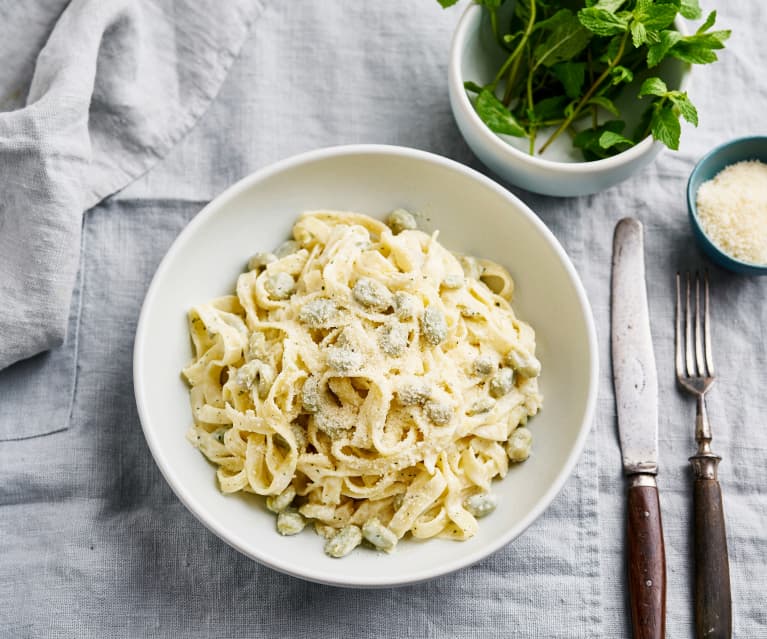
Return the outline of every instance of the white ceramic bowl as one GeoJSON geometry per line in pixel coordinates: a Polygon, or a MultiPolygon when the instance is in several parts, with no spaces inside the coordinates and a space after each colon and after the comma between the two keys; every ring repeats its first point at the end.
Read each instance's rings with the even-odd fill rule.
{"type": "Polygon", "coordinates": [[[515,538],[541,514],[562,487],[577,460],[591,424],[597,389],[597,347],[592,315],[582,286],[568,257],[552,234],[522,202],[485,176],[451,160],[412,149],[381,146],[353,146],[324,149],[285,160],[241,180],[205,207],[178,237],[157,270],[145,300],[138,325],[134,355],[134,387],[142,427],[153,457],[173,490],[194,515],[214,533],[245,555],[283,572],[317,582],[358,587],[392,586],[428,579],[476,562],[515,538]],[[402,542],[391,556],[360,548],[341,561],[323,555],[323,540],[310,529],[295,537],[283,537],[276,533],[274,515],[267,511],[260,497],[222,496],[217,487],[213,467],[184,438],[191,421],[188,391],[178,372],[192,358],[185,313],[192,305],[231,292],[250,254],[271,249],[288,238],[296,216],[304,210],[322,208],[353,210],[380,217],[398,206],[421,212],[427,220],[428,229],[441,229],[440,240],[451,249],[493,259],[507,266],[516,280],[515,310],[536,328],[543,371],[540,384],[545,397],[543,411],[530,423],[535,438],[533,456],[494,486],[500,504],[492,515],[482,520],[476,537],[466,542],[439,540],[402,542]]]}
{"type": "MultiPolygon", "coordinates": [[[[664,147],[649,137],[628,150],[613,157],[591,162],[584,162],[580,150],[573,147],[568,136],[561,135],[543,155],[531,156],[528,151],[528,139],[499,135],[491,131],[479,118],[464,88],[464,81],[473,81],[481,85],[490,81],[502,61],[484,38],[483,9],[478,5],[472,4],[465,11],[457,26],[452,43],[448,72],[450,103],[458,126],[468,145],[483,163],[502,178],[529,191],[556,196],[571,196],[589,194],[603,190],[626,179],[650,163],[664,147]]],[[[662,63],[657,71],[670,87],[687,88],[689,76],[689,66],[673,60],[662,63]]],[[[632,99],[618,105],[630,110],[629,118],[638,119],[643,105],[632,99]]],[[[553,129],[539,132],[539,140],[543,141],[553,129]]],[[[677,29],[684,32],[683,24],[676,24],[677,29]]]]}

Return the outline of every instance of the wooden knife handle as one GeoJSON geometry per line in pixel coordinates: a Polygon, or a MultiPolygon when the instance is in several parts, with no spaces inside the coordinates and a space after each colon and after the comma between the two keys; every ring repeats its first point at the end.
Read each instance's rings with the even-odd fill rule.
{"type": "Polygon", "coordinates": [[[695,567],[695,613],[696,635],[698,639],[730,639],[732,623],[730,578],[724,515],[720,485],[716,479],[698,479],[694,483],[694,545],[695,567]]]}
{"type": "Polygon", "coordinates": [[[628,553],[628,573],[630,602],[634,639],[663,639],[665,635],[666,577],[665,552],[658,490],[653,477],[646,475],[637,475],[632,478],[632,483],[628,490],[628,527],[627,531],[628,553]]]}

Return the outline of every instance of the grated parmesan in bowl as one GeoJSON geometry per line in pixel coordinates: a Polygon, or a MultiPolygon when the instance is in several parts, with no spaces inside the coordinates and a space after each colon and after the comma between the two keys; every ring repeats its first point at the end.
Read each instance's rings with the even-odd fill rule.
{"type": "Polygon", "coordinates": [[[756,135],[730,140],[712,149],[698,161],[691,173],[686,187],[686,198],[693,235],[705,255],[715,264],[735,273],[746,275],[767,275],[767,136],[756,135]]]}
{"type": "Polygon", "coordinates": [[[697,215],[703,232],[720,250],[735,259],[752,264],[767,266],[767,164],[757,160],[744,160],[728,166],[718,173],[713,179],[703,182],[697,190],[696,201],[697,215]]]}

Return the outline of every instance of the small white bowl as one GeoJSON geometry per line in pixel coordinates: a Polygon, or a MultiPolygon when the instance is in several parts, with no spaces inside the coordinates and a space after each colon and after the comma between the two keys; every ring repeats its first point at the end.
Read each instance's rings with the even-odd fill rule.
{"type": "Polygon", "coordinates": [[[572,265],[559,243],[533,212],[502,187],[473,170],[445,158],[412,149],[381,146],[354,146],[325,149],[285,160],[241,180],[207,205],[178,237],[159,266],[144,302],[136,334],[134,356],[134,386],[140,420],[150,449],[162,473],[179,498],[204,525],[240,552],[277,570],[309,580],[342,586],[377,587],[405,584],[436,577],[478,561],[517,537],[545,510],[568,478],[581,452],[591,424],[596,399],[598,359],[594,324],[585,292],[572,265]],[[493,259],[508,267],[516,282],[514,306],[520,317],[530,322],[537,332],[544,408],[529,424],[534,436],[533,456],[492,487],[500,502],[495,512],[481,521],[477,536],[463,543],[445,540],[403,541],[390,556],[362,547],[340,561],[323,555],[323,540],[310,529],[292,538],[277,534],[274,515],[266,510],[263,498],[221,494],[216,484],[215,469],[184,438],[192,420],[188,390],[179,373],[192,357],[185,313],[193,305],[233,291],[236,279],[251,254],[272,249],[288,237],[298,213],[317,208],[353,210],[381,218],[399,206],[422,213],[425,231],[440,229],[440,240],[450,249],[493,259]]]}
{"type": "MultiPolygon", "coordinates": [[[[448,73],[450,103],[458,126],[468,145],[483,163],[502,178],[529,191],[556,196],[572,196],[589,194],[603,190],[626,179],[650,163],[664,147],[660,142],[656,142],[649,136],[633,147],[613,157],[590,162],[583,161],[580,150],[573,147],[568,136],[561,135],[543,155],[531,156],[528,152],[528,139],[500,136],[489,129],[478,116],[464,88],[464,81],[473,81],[481,85],[491,80],[498,66],[495,52],[489,50],[480,34],[483,29],[483,11],[481,6],[473,4],[466,9],[457,26],[452,42],[448,73]]],[[[689,65],[673,60],[660,64],[658,71],[670,87],[687,88],[689,76],[689,65]]],[[[547,138],[547,129],[539,132],[539,141],[547,138]]],[[[685,34],[683,25],[676,23],[675,27],[685,34]]],[[[628,114],[638,118],[641,111],[628,114]]]]}

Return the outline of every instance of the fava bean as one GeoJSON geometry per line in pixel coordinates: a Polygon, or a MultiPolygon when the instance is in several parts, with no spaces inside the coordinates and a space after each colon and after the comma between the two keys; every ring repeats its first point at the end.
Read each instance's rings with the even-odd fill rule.
{"type": "Polygon", "coordinates": [[[413,230],[417,229],[417,223],[414,216],[409,212],[403,209],[396,209],[389,214],[386,222],[387,224],[395,235],[405,230],[413,230]]]}
{"type": "Polygon", "coordinates": [[[279,513],[277,517],[277,530],[281,535],[290,536],[300,533],[306,525],[306,519],[299,513],[292,509],[288,509],[279,513]]]}
{"type": "Polygon", "coordinates": [[[359,527],[355,525],[349,525],[342,528],[332,537],[325,542],[324,550],[327,555],[334,558],[340,558],[346,556],[355,548],[360,545],[362,538],[362,533],[359,527]]]}

